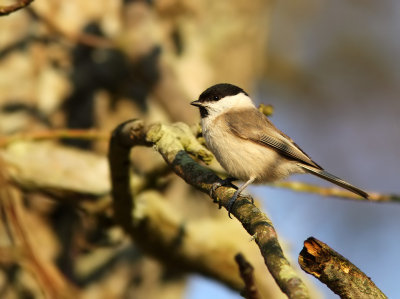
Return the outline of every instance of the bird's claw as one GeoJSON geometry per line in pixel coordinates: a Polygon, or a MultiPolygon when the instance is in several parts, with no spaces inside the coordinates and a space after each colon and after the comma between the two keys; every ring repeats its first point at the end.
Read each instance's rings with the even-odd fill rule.
{"type": "MultiPolygon", "coordinates": [[[[237,190],[234,194],[230,199],[227,205],[228,214],[229,218],[233,218],[231,216],[231,212],[236,201],[241,192],[239,191],[241,190],[237,190]]],[[[248,198],[251,202],[253,205],[254,203],[254,198],[252,196],[246,195],[242,195],[242,197],[248,198]]]]}
{"type": "MultiPolygon", "coordinates": [[[[231,187],[235,189],[238,189],[238,187],[232,184],[233,183],[231,182],[236,180],[236,178],[225,178],[227,179],[220,180],[217,182],[213,183],[209,193],[210,197],[213,198],[216,191],[219,187],[223,186],[227,186],[231,187]]],[[[220,201],[218,201],[219,207],[220,210],[222,206],[220,201]]]]}
{"type": "MultiPolygon", "coordinates": [[[[230,199],[227,205],[228,214],[229,218],[233,218],[231,216],[231,212],[236,201],[239,196],[243,190],[232,184],[232,180],[233,181],[237,180],[234,178],[225,178],[227,179],[220,180],[217,182],[213,183],[213,184],[210,190],[209,194],[211,198],[214,198],[215,193],[218,188],[222,186],[228,186],[233,188],[237,190],[235,192],[233,195],[230,199]]],[[[241,195],[247,198],[252,202],[250,203],[254,204],[254,198],[248,195],[241,195]]],[[[218,200],[219,210],[222,206],[221,201],[218,200]]]]}
{"type": "Polygon", "coordinates": [[[230,199],[227,205],[228,215],[229,218],[233,218],[231,216],[231,211],[237,199],[238,195],[239,195],[237,191],[236,191],[232,197],[230,199]]]}
{"type": "Polygon", "coordinates": [[[217,182],[213,183],[211,188],[209,192],[209,196],[212,197],[213,197],[214,193],[215,193],[216,189],[222,186],[221,182],[217,182]]]}

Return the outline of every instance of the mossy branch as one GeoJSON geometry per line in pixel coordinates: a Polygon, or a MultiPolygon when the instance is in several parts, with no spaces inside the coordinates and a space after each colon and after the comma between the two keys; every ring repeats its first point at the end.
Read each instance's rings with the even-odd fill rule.
{"type": "MultiPolygon", "coordinates": [[[[177,123],[172,125],[154,124],[146,127],[141,120],[132,120],[122,124],[114,130],[110,143],[109,159],[110,163],[112,180],[112,189],[115,217],[118,222],[146,249],[161,258],[164,253],[164,261],[179,260],[181,264],[193,269],[199,267],[196,262],[188,256],[181,255],[184,251],[179,246],[184,245],[178,235],[174,247],[167,246],[168,242],[164,242],[165,238],[156,227],[149,227],[149,223],[137,221],[134,216],[138,207],[136,199],[132,197],[129,186],[129,152],[131,148],[138,145],[153,146],[161,155],[174,172],[188,183],[203,192],[209,194],[213,183],[219,180],[218,176],[211,170],[195,162],[189,154],[202,160],[210,160],[212,156],[197,140],[188,126],[182,123],[177,123]]],[[[255,206],[246,197],[239,197],[231,212],[241,223],[246,230],[255,240],[263,256],[266,265],[281,290],[290,298],[309,298],[308,290],[296,272],[285,257],[278,241],[276,232],[269,218],[255,206]]],[[[228,202],[235,190],[229,187],[219,187],[215,193],[213,200],[226,208],[228,202]]],[[[211,271],[203,268],[199,271],[211,271]]]]}

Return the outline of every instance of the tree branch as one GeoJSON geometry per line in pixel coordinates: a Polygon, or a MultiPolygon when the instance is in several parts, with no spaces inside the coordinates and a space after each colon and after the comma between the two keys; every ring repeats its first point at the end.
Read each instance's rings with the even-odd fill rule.
{"type": "Polygon", "coordinates": [[[74,43],[78,43],[93,47],[100,48],[115,48],[116,46],[112,41],[104,37],[98,36],[93,34],[82,32],[75,33],[69,32],[61,28],[53,18],[41,14],[36,10],[32,7],[28,7],[27,11],[36,18],[40,20],[47,28],[56,34],[69,41],[74,43]]]}
{"type": "Polygon", "coordinates": [[[245,258],[241,253],[240,253],[235,256],[235,259],[239,267],[240,274],[245,284],[245,287],[243,296],[247,299],[258,299],[259,297],[258,291],[255,282],[253,272],[254,272],[254,268],[252,266],[245,258]]]}
{"type": "Polygon", "coordinates": [[[371,299],[376,298],[387,298],[372,281],[371,279],[349,261],[324,243],[310,236],[304,243],[304,247],[299,256],[299,263],[302,269],[315,277],[328,286],[331,290],[342,298],[354,299],[359,298],[371,299]]]}
{"type": "Polygon", "coordinates": [[[363,198],[347,190],[341,188],[335,187],[324,187],[305,183],[301,182],[291,181],[282,181],[276,182],[270,184],[269,186],[289,189],[298,192],[312,193],[317,194],[323,196],[328,196],[340,198],[344,199],[348,199],[361,201],[384,202],[400,202],[400,195],[396,194],[382,194],[375,192],[368,192],[370,198],[363,198]]]}
{"type": "Polygon", "coordinates": [[[95,140],[109,140],[110,136],[108,132],[92,129],[87,130],[79,129],[60,129],[56,130],[46,130],[34,132],[29,132],[19,133],[8,136],[0,136],[0,148],[5,147],[14,142],[23,140],[26,141],[36,140],[34,141],[57,139],[72,139],[95,140]]]}
{"type": "MultiPolygon", "coordinates": [[[[0,150],[15,142],[22,141],[35,141],[59,139],[71,139],[94,140],[109,141],[110,136],[109,132],[92,129],[85,130],[77,129],[53,129],[40,131],[19,133],[7,136],[0,136],[0,150]]],[[[351,192],[341,188],[335,187],[324,187],[297,181],[281,181],[270,183],[268,186],[287,189],[297,192],[312,193],[324,196],[334,197],[344,199],[361,201],[384,202],[395,202],[400,203],[400,194],[386,194],[369,191],[369,198],[367,199],[361,197],[351,192]]]]}
{"type": "MultiPolygon", "coordinates": [[[[142,121],[132,120],[124,123],[117,127],[113,132],[110,144],[109,157],[112,181],[112,190],[115,218],[124,228],[134,236],[135,240],[140,240],[147,250],[160,256],[160,252],[154,252],[166,245],[161,241],[164,237],[150,232],[145,223],[139,224],[134,221],[133,217],[138,207],[136,200],[132,197],[129,186],[129,152],[131,147],[138,145],[153,146],[162,156],[166,162],[173,170],[178,175],[188,183],[205,193],[209,193],[213,183],[220,179],[209,169],[198,164],[187,153],[208,162],[213,156],[206,149],[199,144],[187,125],[180,123],[169,125],[155,124],[145,127],[142,121]]],[[[265,263],[281,290],[290,298],[310,298],[305,285],[285,257],[278,241],[277,235],[271,222],[264,214],[245,197],[239,197],[231,213],[238,219],[249,234],[253,236],[264,258],[265,263]]],[[[212,198],[226,208],[228,202],[235,190],[228,187],[219,187],[212,198]]],[[[178,256],[173,255],[183,251],[177,248],[168,248],[173,250],[163,251],[164,253],[168,252],[168,256],[163,260],[175,260],[178,256]]],[[[198,267],[185,257],[179,256],[178,260],[187,266],[198,267]]]]}
{"type": "Polygon", "coordinates": [[[25,7],[30,4],[34,0],[19,0],[18,2],[12,5],[4,6],[0,6],[0,16],[4,16],[14,12],[25,7]]]}

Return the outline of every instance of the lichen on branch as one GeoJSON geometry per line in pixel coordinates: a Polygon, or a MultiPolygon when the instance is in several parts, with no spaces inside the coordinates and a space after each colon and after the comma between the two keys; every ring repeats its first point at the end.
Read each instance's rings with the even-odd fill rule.
{"type": "MultiPolygon", "coordinates": [[[[203,192],[209,194],[213,184],[221,179],[214,172],[194,161],[192,157],[208,162],[212,157],[211,153],[201,145],[186,124],[178,123],[170,125],[162,124],[154,124],[147,126],[140,120],[132,120],[122,124],[114,130],[110,143],[109,158],[112,178],[114,210],[116,219],[137,241],[142,242],[142,246],[154,254],[164,258],[160,253],[167,254],[165,258],[170,261],[177,260],[188,267],[199,267],[196,263],[195,257],[184,255],[185,251],[182,247],[172,249],[167,242],[163,242],[164,238],[159,231],[156,237],[151,232],[148,221],[137,222],[132,218],[135,214],[137,203],[130,192],[129,185],[129,150],[136,145],[152,146],[158,151],[174,172],[188,183],[203,192]]],[[[271,221],[246,197],[240,196],[231,212],[241,223],[245,229],[254,239],[260,250],[269,271],[282,291],[290,298],[309,298],[308,290],[297,273],[290,265],[284,255],[271,221]]],[[[226,208],[229,200],[235,191],[233,188],[222,186],[213,193],[213,200],[226,208]]],[[[201,271],[211,273],[215,267],[206,268],[203,261],[201,271]]],[[[179,246],[185,246],[184,240],[180,239],[179,246]]]]}

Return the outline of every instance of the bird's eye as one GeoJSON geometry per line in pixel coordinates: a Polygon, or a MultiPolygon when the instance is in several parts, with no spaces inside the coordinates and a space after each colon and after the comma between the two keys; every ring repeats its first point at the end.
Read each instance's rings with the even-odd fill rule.
{"type": "Polygon", "coordinates": [[[215,96],[212,98],[216,101],[220,99],[220,97],[219,96],[215,96]]]}

